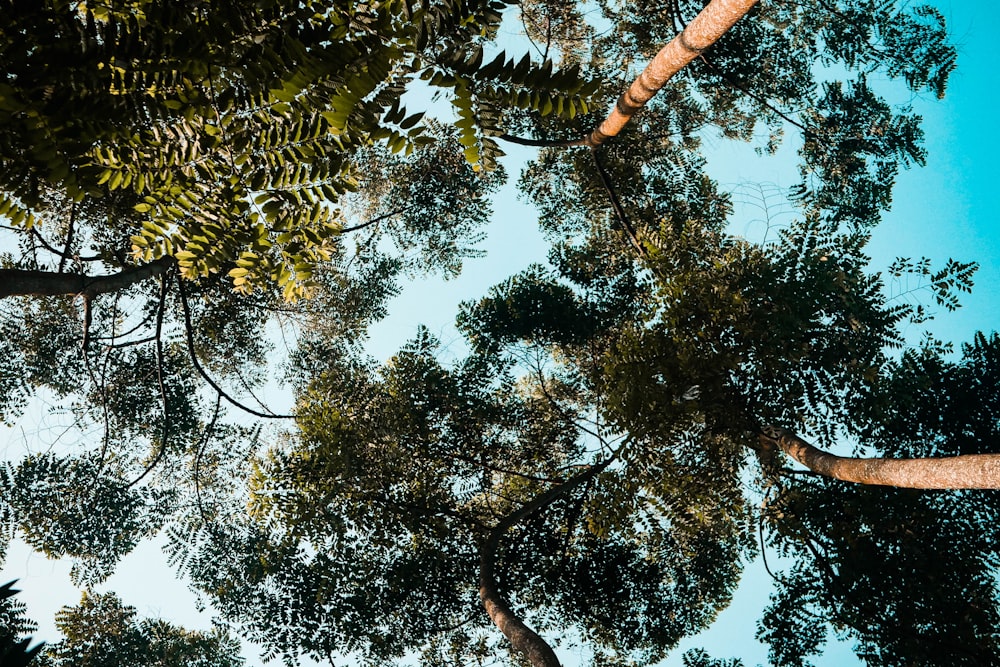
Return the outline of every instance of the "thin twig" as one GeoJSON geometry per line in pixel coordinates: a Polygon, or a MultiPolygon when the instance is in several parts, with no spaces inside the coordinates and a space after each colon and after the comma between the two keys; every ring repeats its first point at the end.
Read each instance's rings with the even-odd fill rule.
{"type": "Polygon", "coordinates": [[[161,275],[161,295],[160,306],[157,313],[155,337],[156,341],[157,373],[158,384],[163,408],[163,424],[159,449],[153,460],[139,476],[125,487],[130,488],[146,477],[161,460],[166,451],[168,442],[170,417],[169,413],[168,400],[164,375],[162,329],[166,296],[168,288],[166,277],[161,275]]]}
{"type": "Polygon", "coordinates": [[[261,412],[251,408],[238,401],[225,392],[219,384],[209,376],[200,363],[197,356],[190,310],[182,278],[178,273],[177,282],[179,287],[183,313],[187,345],[192,364],[201,377],[219,394],[234,406],[252,415],[269,419],[295,419],[295,415],[283,415],[261,412]]]}
{"type": "Polygon", "coordinates": [[[406,208],[400,208],[393,211],[376,217],[363,223],[357,225],[341,228],[340,233],[342,234],[360,230],[378,223],[386,219],[405,212],[406,208]]]}

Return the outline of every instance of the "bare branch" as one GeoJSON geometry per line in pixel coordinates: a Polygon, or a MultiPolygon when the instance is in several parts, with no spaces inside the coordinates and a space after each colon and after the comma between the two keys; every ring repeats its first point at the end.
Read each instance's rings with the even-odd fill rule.
{"type": "Polygon", "coordinates": [[[183,313],[187,345],[192,364],[196,370],[207,383],[221,396],[234,406],[252,415],[269,419],[294,419],[296,415],[281,415],[270,412],[266,413],[255,410],[238,401],[225,392],[219,384],[209,376],[202,366],[197,356],[190,310],[185,288],[182,280],[178,275],[177,282],[179,287],[183,313]]]}

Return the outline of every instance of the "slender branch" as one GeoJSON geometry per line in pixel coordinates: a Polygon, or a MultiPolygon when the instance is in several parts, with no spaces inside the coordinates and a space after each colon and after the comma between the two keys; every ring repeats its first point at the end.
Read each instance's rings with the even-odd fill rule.
{"type": "Polygon", "coordinates": [[[357,225],[341,228],[340,233],[342,234],[360,230],[376,224],[381,221],[402,213],[407,209],[403,208],[400,208],[393,211],[376,217],[363,223],[357,225]]]}
{"type": "Polygon", "coordinates": [[[512,469],[496,466],[488,463],[484,460],[478,460],[471,457],[466,457],[459,454],[455,454],[446,452],[438,452],[439,455],[455,460],[467,463],[473,466],[485,468],[491,472],[496,472],[515,476],[534,481],[551,484],[562,481],[556,478],[544,477],[521,472],[512,469]]]}
{"type": "MultiPolygon", "coordinates": [[[[99,261],[103,259],[102,255],[82,256],[73,256],[68,252],[69,244],[69,239],[67,243],[67,250],[59,250],[49,244],[35,227],[31,227],[31,231],[32,235],[47,251],[58,256],[63,260],[70,259],[81,262],[92,262],[99,261]]],[[[61,260],[60,265],[59,273],[62,273],[63,262],[61,260]]],[[[16,231],[24,231],[17,228],[12,228],[4,227],[16,231]]]]}
{"type": "Polygon", "coordinates": [[[525,146],[536,147],[565,147],[580,146],[584,145],[583,140],[579,139],[561,140],[563,139],[533,139],[516,136],[504,133],[498,136],[499,139],[512,143],[525,146]]]}
{"type": "Polygon", "coordinates": [[[549,392],[545,380],[544,373],[540,364],[536,360],[535,369],[539,382],[539,386],[543,395],[564,421],[581,431],[597,439],[603,447],[608,447],[609,445],[606,439],[598,433],[581,424],[560,406],[553,396],[549,392]]]}
{"type": "Polygon", "coordinates": [[[603,186],[606,190],[619,223],[630,240],[633,246],[641,257],[648,259],[648,254],[647,250],[641,243],[638,238],[637,234],[628,217],[619,199],[610,179],[610,176],[602,164],[598,156],[597,151],[592,151],[594,161],[603,186]]]}
{"type": "Polygon", "coordinates": [[[247,406],[233,398],[223,390],[221,386],[207,374],[198,359],[194,339],[193,329],[190,308],[182,279],[178,274],[177,281],[179,288],[183,312],[187,345],[192,364],[201,377],[220,395],[237,408],[258,417],[270,419],[294,419],[296,415],[283,415],[261,412],[247,406]]]}
{"type": "Polygon", "coordinates": [[[762,512],[758,522],[759,536],[761,547],[761,553],[764,566],[766,571],[774,581],[781,581],[772,571],[768,563],[766,552],[766,545],[764,535],[764,520],[762,512]]]}
{"type": "Polygon", "coordinates": [[[441,633],[452,632],[476,620],[479,612],[474,611],[467,618],[460,622],[449,626],[440,626],[433,628],[432,632],[441,633]]]}
{"type": "Polygon", "coordinates": [[[193,473],[196,493],[196,502],[200,517],[203,525],[205,525],[213,539],[215,539],[216,533],[214,525],[210,524],[204,509],[201,491],[200,476],[200,466],[204,450],[210,440],[220,413],[220,407],[222,398],[221,394],[217,394],[216,402],[211,420],[204,431],[196,453],[193,473]]]}
{"type": "Polygon", "coordinates": [[[156,345],[157,378],[162,405],[163,419],[160,446],[154,458],[141,474],[125,487],[130,488],[138,483],[151,472],[156,465],[161,461],[166,451],[168,442],[170,417],[164,374],[164,361],[162,337],[162,329],[168,285],[165,277],[161,277],[160,303],[157,314],[155,335],[156,345]]]}
{"type": "Polygon", "coordinates": [[[103,347],[108,350],[115,349],[121,349],[155,341],[156,337],[155,334],[144,338],[121,342],[119,343],[111,343],[104,346],[103,347]]]}
{"type": "Polygon", "coordinates": [[[806,126],[791,117],[764,98],[754,93],[746,86],[734,81],[721,70],[717,67],[703,55],[698,57],[708,68],[714,72],[725,82],[729,85],[739,90],[759,103],[789,123],[806,133],[812,132],[806,126]]]}
{"type": "Polygon", "coordinates": [[[839,480],[869,485],[881,485],[905,488],[928,489],[1000,489],[1000,454],[963,455],[948,457],[911,459],[855,458],[840,457],[820,450],[786,429],[766,425],[760,432],[759,441],[763,447],[780,450],[812,471],[839,480]]]}

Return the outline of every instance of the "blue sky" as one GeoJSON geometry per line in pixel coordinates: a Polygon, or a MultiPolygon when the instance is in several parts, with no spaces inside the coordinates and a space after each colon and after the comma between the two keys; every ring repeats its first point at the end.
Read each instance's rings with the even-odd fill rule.
{"type": "MultiPolygon", "coordinates": [[[[905,171],[899,179],[892,211],[875,233],[870,247],[873,267],[885,267],[896,257],[929,257],[939,266],[949,258],[977,261],[981,264],[973,294],[964,296],[962,309],[954,313],[942,312],[927,328],[944,340],[969,341],[976,330],[993,331],[1000,320],[1000,209],[996,195],[1000,188],[1000,137],[995,130],[1000,84],[1000,22],[993,4],[982,0],[962,2],[943,0],[934,3],[945,15],[959,47],[959,63],[943,100],[916,98],[912,104],[925,119],[928,166],[905,171]]],[[[486,258],[469,262],[462,277],[454,281],[426,280],[412,286],[391,306],[391,316],[374,328],[371,351],[385,359],[423,323],[459,356],[463,344],[452,326],[457,302],[481,296],[487,287],[545,257],[533,210],[516,201],[511,185],[498,196],[496,215],[484,246],[490,252],[486,258]]],[[[183,583],[174,580],[154,544],[146,544],[125,560],[120,569],[100,590],[113,589],[143,614],[158,615],[189,627],[208,627],[209,614],[198,612],[183,583]]],[[[733,605],[708,632],[685,643],[685,647],[704,646],[716,657],[743,656],[748,666],[764,661],[767,651],[753,640],[754,625],[770,588],[760,566],[752,565],[733,605]]],[[[49,561],[14,544],[0,573],[0,581],[18,577],[32,616],[42,623],[39,638],[56,639],[50,618],[60,606],[78,602],[79,592],[69,584],[67,563],[49,561]]],[[[763,160],[745,148],[709,141],[711,171],[723,184],[762,180],[790,187],[797,178],[785,159],[763,160]]],[[[36,452],[39,445],[19,430],[0,432],[0,454],[19,459],[28,446],[36,452]]],[[[817,663],[823,666],[858,664],[846,646],[834,647],[817,663]]],[[[511,147],[506,162],[513,181],[531,149],[511,147]]],[[[922,328],[906,332],[914,343],[920,339],[922,328]]],[[[665,665],[680,665],[679,651],[665,665]]],[[[33,421],[23,423],[24,432],[30,433],[33,421]]],[[[255,656],[247,664],[260,665],[255,656]]]]}

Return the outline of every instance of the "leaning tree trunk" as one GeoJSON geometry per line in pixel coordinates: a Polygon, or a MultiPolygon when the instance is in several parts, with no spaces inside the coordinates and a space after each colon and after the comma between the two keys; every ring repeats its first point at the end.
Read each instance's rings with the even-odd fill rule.
{"type": "Polygon", "coordinates": [[[950,457],[913,459],[857,458],[840,457],[820,450],[789,431],[775,427],[765,427],[759,435],[762,446],[769,448],[776,447],[811,471],[840,480],[862,484],[922,489],[1000,489],[1000,454],[964,455],[950,457]]]}
{"type": "Polygon", "coordinates": [[[608,138],[616,136],[628,122],[665,84],[673,76],[717,41],[741,18],[749,12],[759,0],[712,0],[685,28],[682,32],[661,49],[618,101],[616,106],[605,120],[579,144],[595,148],[608,138]]]}
{"type": "Polygon", "coordinates": [[[525,624],[512,610],[500,594],[495,576],[495,564],[501,538],[516,524],[544,510],[555,500],[592,479],[608,468],[618,457],[625,448],[623,444],[611,456],[539,495],[502,519],[488,534],[480,550],[480,568],[479,575],[480,597],[489,617],[520,654],[528,660],[533,667],[561,667],[558,659],[550,645],[540,636],[525,624]]]}
{"type": "Polygon", "coordinates": [[[533,667],[560,667],[560,663],[551,646],[541,637],[516,616],[499,593],[494,571],[496,555],[501,534],[494,530],[482,548],[480,555],[479,591],[481,600],[490,618],[519,653],[526,658],[533,667]]]}

